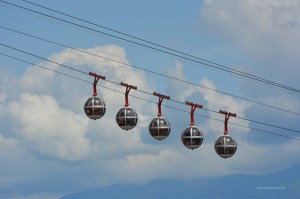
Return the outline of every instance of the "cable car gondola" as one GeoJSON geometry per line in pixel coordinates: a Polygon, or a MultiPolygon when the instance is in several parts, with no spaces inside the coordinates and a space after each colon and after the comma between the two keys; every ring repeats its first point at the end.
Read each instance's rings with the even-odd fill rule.
{"type": "Polygon", "coordinates": [[[186,104],[191,106],[191,119],[190,126],[186,128],[183,132],[181,136],[181,138],[183,145],[189,149],[196,149],[201,146],[202,143],[204,138],[203,136],[203,132],[201,130],[194,126],[194,112],[196,108],[202,108],[202,105],[195,104],[190,102],[186,102],[186,104]]]}
{"type": "Polygon", "coordinates": [[[230,113],[221,110],[218,112],[225,115],[224,128],[224,135],[221,136],[216,140],[215,145],[215,150],[217,154],[221,157],[226,159],[232,157],[235,153],[237,149],[237,144],[235,140],[230,136],[228,134],[228,121],[230,116],[236,117],[236,114],[230,113]]]}
{"type": "Polygon", "coordinates": [[[116,121],[119,127],[124,130],[128,130],[133,129],[136,125],[138,121],[138,116],[135,110],[134,109],[129,107],[128,95],[131,88],[132,89],[137,89],[137,87],[135,86],[129,85],[122,82],[121,85],[126,87],[125,98],[125,107],[120,109],[116,115],[116,121]]]}
{"type": "Polygon", "coordinates": [[[170,133],[171,129],[171,128],[170,124],[166,118],[162,117],[161,106],[163,99],[170,99],[170,97],[168,96],[162,95],[158,93],[155,92],[152,94],[159,97],[158,104],[158,117],[154,118],[149,125],[149,131],[151,136],[155,139],[160,141],[168,137],[170,133]]]}
{"type": "Polygon", "coordinates": [[[90,72],[89,75],[94,76],[94,80],[93,89],[94,90],[93,97],[90,98],[85,102],[84,107],[84,111],[87,116],[91,119],[95,119],[93,120],[99,119],[103,117],[106,111],[106,107],[105,103],[101,98],[97,97],[97,92],[96,88],[98,80],[101,79],[105,79],[105,77],[100,75],[95,74],[90,72]]]}

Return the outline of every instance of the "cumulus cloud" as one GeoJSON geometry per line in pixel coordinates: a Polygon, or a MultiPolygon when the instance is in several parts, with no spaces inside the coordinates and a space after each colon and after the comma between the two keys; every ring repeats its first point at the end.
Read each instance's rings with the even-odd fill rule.
{"type": "MultiPolygon", "coordinates": [[[[90,120],[83,114],[83,105],[86,99],[92,95],[92,85],[83,83],[51,72],[42,70],[34,66],[30,66],[19,79],[13,82],[17,94],[13,94],[4,89],[1,94],[8,96],[0,102],[0,134],[0,160],[14,165],[13,167],[1,165],[0,170],[6,173],[12,173],[18,171],[13,177],[0,173],[0,188],[5,190],[7,182],[12,186],[22,187],[28,184],[33,187],[42,180],[47,179],[47,183],[33,191],[42,193],[50,186],[55,194],[57,190],[63,192],[100,186],[121,182],[132,182],[145,183],[152,180],[163,178],[178,178],[183,179],[220,176],[238,172],[251,173],[253,169],[245,170],[233,169],[232,165],[238,162],[249,152],[254,153],[256,148],[241,140],[241,146],[231,162],[223,163],[223,159],[219,158],[213,149],[213,141],[205,141],[199,149],[192,151],[185,148],[180,141],[180,136],[175,135],[176,141],[172,140],[167,144],[152,144],[143,140],[143,135],[149,135],[147,127],[152,118],[156,113],[156,109],[149,108],[149,103],[130,97],[130,103],[139,113],[139,124],[132,130],[127,132],[120,129],[115,123],[115,115],[120,108],[124,106],[124,95],[98,87],[98,95],[106,101],[107,111],[104,117],[97,121],[90,120]],[[64,187],[57,183],[57,176],[60,180],[64,187]]],[[[107,76],[107,79],[118,82],[123,81],[130,84],[137,85],[139,89],[149,91],[155,90],[148,83],[148,78],[144,73],[107,60],[65,49],[50,56],[51,60],[78,68],[87,72],[91,71],[107,76]]],[[[208,108],[214,110],[223,109],[234,112],[243,117],[250,104],[236,100],[224,95],[183,84],[175,84],[170,80],[168,87],[169,94],[182,101],[197,96],[202,96],[206,102],[208,108]]],[[[128,63],[124,49],[114,45],[110,45],[82,50],[128,63]]],[[[184,79],[184,66],[178,62],[172,70],[172,75],[184,79]]],[[[207,121],[206,125],[213,131],[222,132],[223,125],[207,121]]],[[[124,88],[100,80],[99,84],[124,92],[124,88]]],[[[68,72],[62,67],[52,64],[39,63],[56,70],[68,72]]],[[[208,87],[215,88],[214,83],[207,79],[203,79],[199,82],[208,87]]],[[[147,99],[151,97],[133,90],[131,94],[147,99]]],[[[72,74],[93,81],[90,76],[85,77],[75,72],[68,71],[72,74]]],[[[182,121],[180,114],[173,115],[182,121]]],[[[38,197],[39,193],[27,196],[38,197]]],[[[237,132],[242,130],[232,126],[237,132]]],[[[266,147],[266,151],[265,155],[270,155],[266,147]]],[[[253,165],[259,160],[253,159],[253,165]]],[[[12,82],[3,82],[7,85],[12,82]]],[[[287,154],[290,150],[284,150],[287,154]]],[[[260,170],[259,165],[255,169],[260,170]]],[[[45,198],[49,194],[45,193],[45,198]]]]}
{"type": "MultiPolygon", "coordinates": [[[[125,88],[100,80],[99,84],[105,87],[112,88],[121,92],[121,94],[101,87],[97,88],[99,96],[103,98],[107,106],[107,111],[105,117],[106,122],[101,121],[97,121],[97,125],[92,121],[87,121],[86,117],[83,113],[83,105],[86,99],[92,95],[92,85],[87,84],[62,76],[56,74],[52,71],[42,70],[36,66],[32,66],[27,69],[22,77],[17,81],[16,85],[24,95],[21,95],[20,100],[12,102],[8,105],[13,111],[8,111],[12,117],[24,125],[21,129],[22,135],[32,135],[30,139],[40,139],[35,136],[45,124],[43,131],[49,132],[49,136],[53,136],[53,142],[64,138],[55,144],[49,141],[48,145],[53,147],[48,150],[53,152],[53,148],[57,147],[55,155],[59,157],[68,159],[67,156],[72,159],[79,159],[87,155],[96,151],[91,149],[99,147],[103,150],[112,148],[111,141],[117,142],[119,147],[138,146],[140,142],[139,126],[144,127],[148,125],[148,116],[143,114],[145,108],[149,111],[146,106],[146,102],[129,96],[130,102],[137,109],[139,116],[139,120],[138,127],[132,131],[132,138],[120,136],[120,128],[115,125],[114,117],[118,110],[124,106],[124,94],[125,88]],[[70,155],[67,151],[61,152],[67,147],[74,152],[79,148],[74,143],[73,147],[69,146],[72,140],[66,141],[62,141],[66,138],[73,138],[83,145],[81,151],[76,155],[70,155]],[[101,144],[92,141],[96,146],[90,147],[90,138],[96,138],[101,144]],[[44,117],[45,123],[39,123],[35,124],[33,120],[39,120],[44,117]],[[102,132],[112,132],[107,134],[98,134],[99,126],[102,132]],[[60,133],[65,130],[70,137],[64,137],[65,134],[60,133]],[[39,95],[30,95],[30,93],[35,93],[39,95]],[[61,143],[62,150],[58,149],[61,143]],[[45,111],[39,111],[42,107],[45,111]],[[60,127],[65,125],[65,129],[60,127]],[[67,146],[62,146],[67,142],[67,146]],[[59,150],[62,154],[58,155],[59,150]],[[21,110],[22,106],[26,107],[21,110]],[[55,131],[54,135],[50,134],[55,131]],[[17,109],[21,109],[19,113],[17,109]],[[50,121],[48,117],[52,117],[50,121]]],[[[142,72],[115,62],[79,52],[75,52],[69,49],[66,49],[61,52],[51,55],[48,59],[58,63],[74,67],[87,72],[94,72],[105,76],[110,80],[117,82],[124,82],[138,86],[138,89],[145,90],[152,90],[147,83],[145,75],[142,72]]],[[[109,45],[101,47],[99,46],[89,49],[80,49],[90,53],[105,57],[125,63],[129,63],[126,58],[126,54],[123,49],[115,45],[109,45]]],[[[93,82],[93,77],[84,77],[76,72],[68,70],[61,66],[51,63],[42,62],[38,64],[56,70],[62,71],[67,73],[93,82]]],[[[131,94],[147,99],[150,97],[133,90],[131,94]]],[[[37,142],[42,151],[46,150],[47,143],[37,142]]],[[[50,137],[46,138],[41,135],[40,136],[44,138],[44,142],[50,137]]],[[[20,131],[20,129],[15,129],[15,132],[20,131]]],[[[118,147],[113,147],[115,151],[118,147]]]]}
{"type": "Polygon", "coordinates": [[[83,136],[88,122],[82,115],[75,115],[72,111],[61,109],[54,98],[50,96],[41,96],[25,93],[21,95],[19,100],[10,102],[7,106],[5,115],[15,122],[15,126],[13,130],[14,134],[24,141],[28,142],[28,146],[38,150],[39,152],[52,155],[68,160],[76,160],[89,153],[90,148],[88,140],[83,136]]]}
{"type": "MultiPolygon", "coordinates": [[[[67,176],[77,174],[65,172],[71,169],[67,164],[83,164],[82,169],[87,168],[87,174],[92,170],[104,174],[100,167],[92,168],[86,165],[83,161],[101,162],[100,166],[106,159],[117,158],[140,151],[156,151],[160,148],[145,144],[141,140],[142,128],[148,125],[149,117],[143,113],[145,109],[149,112],[147,102],[130,97],[130,103],[137,109],[139,116],[139,122],[135,129],[129,132],[125,132],[118,127],[115,121],[115,115],[120,108],[124,106],[124,94],[125,88],[100,80],[98,84],[120,91],[121,93],[113,92],[98,86],[98,95],[105,100],[107,107],[107,112],[101,120],[93,121],[88,119],[83,112],[83,106],[86,100],[92,96],[92,86],[70,78],[56,74],[52,71],[43,70],[36,66],[29,66],[21,77],[12,77],[6,82],[5,75],[1,75],[0,105],[1,137],[0,141],[2,149],[0,155],[3,162],[11,162],[16,167],[4,167],[1,171],[13,172],[18,169],[19,160],[27,158],[23,164],[35,170],[35,173],[26,169],[12,177],[1,174],[0,179],[4,184],[0,189],[5,187],[8,183],[12,186],[22,185],[23,183],[32,184],[38,183],[40,178],[49,178],[43,170],[50,165],[54,166],[47,170],[50,175],[65,175],[67,179],[72,179],[67,176]],[[11,159],[16,154],[16,160],[11,159]],[[11,87],[15,89],[7,89],[11,87]]],[[[152,90],[147,83],[147,77],[141,72],[117,63],[82,53],[74,52],[69,49],[51,55],[48,59],[58,63],[67,65],[88,72],[93,72],[106,76],[108,80],[136,85],[142,90],[152,90]]],[[[121,62],[128,63],[124,49],[114,45],[109,45],[87,49],[81,49],[100,56],[108,57],[121,62]]],[[[49,68],[67,73],[93,82],[93,77],[85,76],[74,71],[68,70],[61,66],[52,63],[42,62],[38,64],[49,68]]],[[[148,99],[150,97],[133,90],[131,94],[148,99]]],[[[35,192],[47,192],[44,186],[35,192]]],[[[80,181],[78,177],[74,177],[75,181],[80,181]]],[[[70,187],[62,191],[71,191],[70,187]]],[[[91,181],[91,184],[98,184],[91,181]]],[[[67,180],[66,183],[72,183],[67,180]]]]}

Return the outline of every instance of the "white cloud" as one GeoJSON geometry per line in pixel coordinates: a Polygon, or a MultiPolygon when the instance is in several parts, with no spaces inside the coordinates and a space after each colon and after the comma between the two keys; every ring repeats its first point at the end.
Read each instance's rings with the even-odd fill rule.
{"type": "MultiPolygon", "coordinates": [[[[83,158],[89,157],[93,154],[99,154],[99,147],[113,153],[119,150],[117,146],[130,150],[135,146],[141,145],[139,131],[141,126],[148,126],[148,117],[139,112],[139,124],[134,130],[130,132],[131,136],[123,137],[122,131],[115,123],[115,115],[120,108],[124,105],[124,94],[114,92],[98,87],[98,95],[105,100],[107,107],[107,111],[102,121],[97,121],[96,126],[94,121],[89,121],[83,112],[83,105],[87,99],[92,95],[92,85],[86,84],[54,73],[54,72],[41,69],[36,66],[30,66],[15,84],[15,90],[20,92],[17,100],[11,101],[4,105],[8,107],[5,111],[12,121],[16,121],[12,127],[14,133],[19,139],[23,139],[29,144],[31,149],[43,154],[52,156],[66,160],[79,160],[83,158]],[[101,142],[97,143],[90,138],[96,138],[101,142]],[[112,132],[99,134],[99,128],[104,132],[112,132]],[[117,107],[109,106],[112,104],[122,105],[117,107]],[[108,121],[112,125],[107,125],[108,121]],[[112,141],[117,144],[112,145],[112,141]]],[[[61,52],[53,54],[48,59],[58,63],[74,67],[84,71],[88,73],[89,71],[104,75],[110,80],[117,82],[124,82],[135,85],[142,90],[150,90],[146,80],[147,79],[142,72],[129,67],[123,66],[121,64],[82,53],[67,49],[61,52]]],[[[80,49],[100,56],[107,57],[125,63],[129,63],[126,58],[126,52],[121,48],[114,45],[108,45],[102,47],[98,46],[94,48],[86,49],[80,49]]],[[[61,66],[51,63],[42,62],[37,64],[83,78],[93,82],[93,77],[84,76],[61,66]]],[[[130,103],[139,110],[147,109],[146,102],[130,97],[130,103]]],[[[124,93],[125,88],[100,80],[98,84],[115,89],[124,93]]],[[[150,97],[133,90],[131,94],[147,99],[150,97]]],[[[100,150],[100,154],[104,153],[100,150]]]]}
{"type": "Polygon", "coordinates": [[[28,146],[38,150],[39,152],[68,160],[77,160],[88,154],[90,149],[89,142],[84,136],[85,131],[88,121],[81,115],[77,115],[72,112],[73,111],[61,109],[54,98],[50,96],[41,96],[25,93],[21,95],[19,100],[10,102],[7,106],[6,112],[6,116],[11,118],[15,123],[14,132],[19,139],[28,142],[28,146]]]}
{"type": "MultiPolygon", "coordinates": [[[[55,73],[55,72],[47,70],[41,70],[40,67],[36,66],[32,66],[32,67],[27,68],[25,73],[22,77],[19,82],[19,85],[25,89],[28,89],[33,88],[37,90],[38,89],[45,89],[48,84],[49,80],[50,80],[54,77],[55,73]]],[[[50,68],[54,70],[55,70],[59,67],[57,65],[53,64],[49,64],[47,62],[43,63],[37,64],[43,66],[45,65],[50,68]]]]}
{"type": "MultiPolygon", "coordinates": [[[[149,103],[130,97],[130,104],[137,109],[140,119],[138,125],[132,130],[127,132],[120,129],[115,122],[115,114],[124,104],[124,95],[109,91],[99,87],[98,90],[99,96],[105,100],[107,107],[107,111],[104,117],[97,121],[90,120],[83,114],[83,105],[86,99],[92,95],[92,85],[64,77],[33,67],[29,67],[21,78],[17,79],[15,88],[17,95],[13,95],[5,90],[6,100],[0,102],[1,111],[0,116],[1,129],[0,144],[0,160],[14,166],[0,166],[0,170],[16,174],[12,177],[0,173],[0,187],[5,188],[8,182],[10,186],[23,186],[37,184],[42,180],[46,179],[53,189],[61,190],[61,184],[57,184],[57,177],[69,186],[62,191],[70,191],[121,182],[134,182],[145,183],[152,180],[163,178],[174,178],[185,179],[203,177],[213,177],[226,175],[234,173],[249,173],[262,168],[258,163],[271,153],[269,146],[262,146],[258,148],[249,144],[243,140],[238,140],[239,147],[236,155],[224,164],[224,160],[218,157],[213,148],[213,142],[205,141],[199,149],[192,151],[187,149],[181,144],[179,134],[177,140],[164,143],[154,144],[145,143],[142,138],[144,134],[148,134],[147,126],[151,119],[149,115],[156,115],[156,108],[149,108],[149,103]],[[245,159],[248,153],[256,154],[259,159],[251,158],[251,168],[241,169],[248,163],[245,159]],[[34,78],[39,75],[44,78],[34,78]],[[240,167],[233,167],[236,163],[240,167]]],[[[91,71],[107,76],[107,79],[118,82],[123,81],[127,83],[136,85],[142,90],[151,91],[155,89],[148,85],[148,78],[141,72],[131,68],[123,67],[119,64],[103,60],[80,53],[74,53],[68,49],[53,55],[49,58],[57,62],[79,68],[87,72],[91,71]]],[[[171,97],[176,96],[183,100],[195,94],[203,96],[208,108],[214,110],[222,109],[234,112],[243,117],[250,104],[217,93],[170,81],[168,86],[171,97]]],[[[124,50],[114,45],[86,49],[87,51],[129,63],[124,50]]],[[[184,68],[182,64],[176,62],[172,75],[185,79],[183,74],[184,68]]],[[[292,144],[281,146],[283,161],[296,145],[292,144]]],[[[219,121],[217,125],[212,122],[208,121],[209,128],[219,133],[223,131],[223,126],[219,121]]],[[[99,84],[124,92],[124,88],[100,80],[99,84]]],[[[214,83],[204,78],[200,83],[208,87],[215,88],[214,83]]],[[[132,90],[132,94],[148,99],[151,97],[132,90]]],[[[46,191],[46,186],[34,191],[42,193],[46,191]]],[[[263,170],[274,163],[265,163],[263,170]]],[[[230,125],[230,129],[240,131],[242,130],[230,125]]],[[[93,81],[91,77],[85,77],[81,75],[80,77],[93,81]]],[[[54,66],[58,70],[66,70],[59,66],[54,66]]],[[[38,193],[27,196],[38,197],[38,193]]],[[[278,170],[282,165],[278,162],[278,170]]],[[[175,116],[180,118],[180,114],[175,116]]]]}
{"type": "MultiPolygon", "coordinates": [[[[148,103],[131,97],[129,102],[137,109],[139,116],[139,123],[133,130],[126,132],[118,127],[115,121],[115,115],[120,108],[124,106],[124,94],[125,88],[100,80],[98,84],[121,91],[121,94],[98,87],[98,95],[106,101],[107,111],[104,117],[99,120],[93,121],[88,119],[83,112],[83,106],[85,102],[92,94],[92,85],[83,83],[79,81],[47,71],[31,65],[20,78],[13,77],[8,79],[15,81],[2,81],[0,94],[4,97],[0,104],[1,137],[0,141],[5,149],[1,149],[0,159],[15,166],[1,168],[7,173],[16,173],[12,176],[0,175],[0,184],[3,189],[8,186],[29,186],[39,182],[42,177],[48,179],[55,175],[73,186],[67,187],[62,191],[69,191],[80,185],[84,188],[87,183],[91,186],[98,185],[99,179],[90,182],[90,178],[96,174],[90,171],[99,172],[98,178],[114,170],[99,171],[100,166],[110,159],[119,158],[127,155],[147,151],[156,151],[160,148],[145,144],[141,141],[141,131],[143,127],[148,126],[149,117],[142,112],[148,111],[148,103]],[[81,182],[81,174],[84,170],[88,174],[82,179],[87,179],[86,184],[73,182],[81,182]],[[101,165],[90,167],[98,161],[101,165]],[[23,158],[27,159],[21,165],[20,162],[23,158]],[[71,164],[79,164],[81,169],[71,164]],[[10,92],[9,87],[12,87],[14,92],[10,92]],[[48,168],[46,173],[43,171],[48,168]]],[[[105,76],[110,80],[117,82],[124,82],[135,85],[142,90],[153,90],[147,83],[147,78],[142,72],[129,67],[122,66],[121,64],[106,60],[82,53],[73,53],[70,48],[49,57],[48,59],[88,72],[94,72],[105,76]]],[[[128,64],[125,51],[120,47],[112,45],[81,50],[123,62],[128,64]]],[[[93,82],[93,77],[86,76],[67,70],[60,66],[43,62],[38,64],[82,78],[93,82]]],[[[148,99],[150,97],[132,89],[131,94],[148,99]]],[[[40,189],[35,192],[48,192],[42,185],[40,189]]],[[[108,174],[107,178],[110,182],[112,177],[108,174]]],[[[49,180],[51,187],[57,187],[49,180]]],[[[35,196],[40,194],[34,194],[27,197],[35,196]]],[[[150,110],[150,114],[155,112],[150,110]]]]}

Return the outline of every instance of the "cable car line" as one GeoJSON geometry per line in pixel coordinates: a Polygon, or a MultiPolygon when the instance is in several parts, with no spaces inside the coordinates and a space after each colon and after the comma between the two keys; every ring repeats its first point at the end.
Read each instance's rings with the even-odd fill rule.
{"type": "MultiPolygon", "coordinates": [[[[0,55],[4,56],[35,66],[39,67],[46,70],[54,72],[58,74],[72,78],[86,83],[93,84],[93,82],[74,76],[69,74],[65,73],[43,66],[39,65],[40,64],[35,64],[31,62],[12,56],[5,54],[0,52],[0,55]]],[[[286,138],[300,141],[300,138],[284,135],[278,133],[274,133],[269,131],[263,130],[256,128],[246,126],[230,122],[227,123],[240,127],[256,131],[277,136],[286,138]]],[[[119,93],[123,95],[124,93],[118,90],[108,87],[98,84],[96,85],[98,86],[108,90],[119,93]]],[[[189,114],[190,112],[185,110],[174,107],[167,105],[161,105],[163,106],[177,111],[184,112],[189,114]]],[[[206,118],[212,120],[218,121],[223,123],[223,120],[218,119],[214,118],[204,115],[195,113],[197,116],[206,118]]],[[[141,100],[146,101],[150,103],[157,104],[156,102],[131,94],[130,96],[141,100]]]]}
{"type": "Polygon", "coordinates": [[[206,63],[192,59],[187,57],[163,50],[134,41],[114,35],[101,31],[82,25],[66,20],[56,17],[43,13],[27,8],[1,0],[0,1],[0,2],[29,11],[37,14],[41,15],[70,24],[76,26],[86,29],[111,37],[124,41],[138,45],[144,47],[161,52],[167,54],[180,58],[200,64],[213,68],[244,77],[250,79],[254,80],[274,86],[280,88],[288,90],[296,93],[300,93],[299,89],[294,88],[281,84],[262,78],[240,71],[236,70],[230,68],[230,69],[223,68],[219,66],[206,63]]]}
{"type": "Polygon", "coordinates": [[[117,30],[101,25],[97,24],[93,22],[88,21],[84,19],[70,15],[60,11],[52,9],[48,7],[40,5],[39,4],[24,0],[20,0],[22,1],[32,5],[34,5],[38,7],[43,8],[62,15],[78,20],[82,22],[88,23],[88,24],[92,25],[108,30],[125,36],[128,37],[156,46],[181,54],[203,61],[216,65],[221,66],[225,68],[230,68],[208,60],[197,57],[193,55],[188,54],[178,50],[156,43],[140,38],[123,32],[117,30]]]}
{"type": "MultiPolygon", "coordinates": [[[[0,45],[23,53],[49,62],[53,63],[77,72],[87,75],[89,75],[90,74],[66,65],[65,64],[61,64],[56,62],[39,56],[13,47],[0,43],[0,45]]],[[[257,120],[248,119],[240,117],[236,117],[238,118],[246,121],[250,121],[256,123],[267,126],[271,126],[277,128],[298,133],[300,133],[300,131],[291,129],[284,127],[278,126],[273,124],[269,124],[264,122],[256,121],[257,120]]],[[[103,80],[116,85],[119,85],[119,83],[109,80],[105,79],[106,80],[103,80]]],[[[138,91],[149,95],[152,95],[152,93],[138,89],[138,91]]],[[[180,104],[186,104],[182,102],[177,100],[171,99],[169,100],[180,104]]],[[[205,108],[202,109],[209,111],[210,112],[219,113],[216,111],[205,108]]]]}
{"type": "MultiPolygon", "coordinates": [[[[63,15],[86,23],[92,25],[111,31],[125,36],[130,38],[138,40],[152,45],[157,46],[161,48],[175,52],[189,57],[193,58],[210,63],[211,64],[219,66],[231,70],[245,74],[253,76],[255,75],[248,74],[242,71],[237,70],[211,61],[183,52],[166,46],[143,39],[139,37],[128,34],[105,26],[101,25],[95,23],[69,14],[56,10],[50,8],[42,5],[25,0],[20,0],[27,3],[44,9],[63,15]]],[[[263,79],[263,78],[258,77],[258,78],[263,79]]]]}
{"type": "MultiPolygon", "coordinates": [[[[64,75],[73,78],[89,83],[93,84],[92,82],[61,72],[57,71],[53,69],[50,69],[46,67],[27,61],[2,53],[0,53],[1,55],[12,58],[13,59],[36,66],[64,75]]],[[[281,135],[281,136],[289,138],[294,139],[294,137],[287,136],[280,134],[275,133],[259,129],[238,124],[230,122],[230,124],[237,126],[254,130],[266,133],[277,135],[281,135]]],[[[294,131],[292,132],[300,133],[299,131],[294,130],[274,125],[250,120],[242,118],[243,120],[247,120],[252,122],[256,122],[260,124],[264,124],[264,125],[282,129],[289,131],[294,131]]],[[[162,105],[165,107],[179,111],[189,113],[188,111],[170,106],[166,105],[162,105]]],[[[216,120],[215,121],[223,122],[224,121],[214,118],[204,115],[198,114],[194,114],[208,119],[216,120]]],[[[97,86],[103,87],[103,88],[123,94],[123,92],[104,86],[97,84],[97,86]]],[[[156,104],[156,102],[151,101],[138,96],[133,95],[129,95],[135,98],[150,102],[156,104]]],[[[117,83],[112,81],[104,80],[119,86],[120,84],[117,83]]],[[[49,60],[51,62],[59,65],[65,67],[64,65],[54,62],[53,62],[49,60]]],[[[148,94],[150,93],[145,91],[140,90],[136,90],[148,94]]],[[[177,102],[183,104],[183,103],[179,101],[174,100],[172,101],[177,102]]],[[[72,66],[67,68],[72,70],[72,66]]],[[[87,73],[80,71],[84,74],[88,74],[87,73]]],[[[74,70],[78,72],[78,71],[79,70],[75,69],[74,70]]],[[[300,139],[296,138],[296,140],[300,140],[300,139]]]]}
{"type": "Polygon", "coordinates": [[[281,108],[270,105],[253,100],[242,97],[225,92],[214,89],[191,82],[177,78],[167,75],[156,72],[133,65],[116,60],[102,56],[95,54],[82,50],[63,44],[45,39],[26,33],[22,32],[9,28],[0,25],[0,28],[16,33],[30,37],[39,40],[49,43],[57,45],[63,47],[71,49],[75,51],[83,53],[107,60],[127,66],[131,67],[150,73],[167,78],[171,79],[188,84],[206,89],[207,90],[213,91],[230,96],[236,98],[240,99],[263,106],[282,111],[296,115],[300,116],[300,113],[295,112],[281,108]]]}
{"type": "MultiPolygon", "coordinates": [[[[27,3],[44,9],[63,15],[89,24],[92,25],[111,31],[137,40],[165,49],[193,58],[210,63],[211,64],[216,65],[229,70],[235,71],[239,73],[247,75],[264,80],[271,82],[270,80],[246,73],[242,71],[237,70],[211,61],[197,57],[193,55],[167,47],[141,38],[134,36],[128,34],[117,30],[100,25],[93,22],[88,21],[65,13],[57,10],[52,9],[48,7],[35,3],[25,0],[20,0],[27,3]]],[[[273,82],[273,83],[277,83],[275,82],[273,82]]]]}

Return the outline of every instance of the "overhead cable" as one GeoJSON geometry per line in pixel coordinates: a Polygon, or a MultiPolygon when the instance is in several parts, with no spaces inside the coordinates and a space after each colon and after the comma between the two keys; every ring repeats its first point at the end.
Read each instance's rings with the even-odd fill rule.
{"type": "MultiPolygon", "coordinates": [[[[0,52],[0,55],[8,57],[13,59],[39,67],[46,70],[54,72],[61,75],[65,76],[91,84],[93,84],[93,82],[88,81],[78,77],[68,74],[43,66],[18,58],[14,56],[9,55],[0,52]]],[[[268,131],[242,125],[230,122],[227,122],[230,124],[247,129],[256,131],[281,137],[300,141],[300,138],[284,135],[268,131]]],[[[185,110],[170,106],[166,105],[161,105],[167,108],[182,112],[189,113],[191,112],[185,110]]],[[[123,95],[124,93],[115,89],[101,85],[97,84],[98,87],[101,87],[108,90],[119,93],[123,95]]],[[[150,103],[156,104],[158,103],[141,97],[130,94],[130,96],[141,100],[146,101],[150,103]]],[[[195,113],[195,115],[206,118],[212,120],[218,121],[223,123],[223,120],[218,119],[203,115],[195,113]]]]}
{"type": "Polygon", "coordinates": [[[105,32],[92,28],[79,24],[47,14],[27,8],[2,0],[0,0],[0,2],[19,8],[47,17],[53,19],[82,28],[104,35],[117,39],[131,43],[137,45],[144,47],[170,55],[199,64],[209,67],[213,68],[233,74],[249,79],[264,83],[270,85],[290,91],[300,94],[300,90],[295,88],[278,83],[247,73],[227,67],[228,68],[220,67],[224,65],[217,64],[219,65],[214,65],[208,62],[199,61],[192,58],[187,57],[181,54],[176,54],[173,52],[169,52],[165,50],[159,49],[159,48],[140,43],[135,41],[105,32]]]}
{"type": "MultiPolygon", "coordinates": [[[[240,99],[256,104],[274,109],[282,111],[296,115],[300,116],[300,113],[295,112],[290,110],[282,109],[284,108],[277,107],[257,101],[249,99],[228,93],[228,92],[221,91],[216,89],[204,86],[200,84],[194,83],[189,81],[174,77],[164,74],[156,72],[140,67],[133,65],[109,58],[92,53],[64,44],[63,44],[39,37],[26,33],[9,28],[0,25],[0,28],[29,37],[53,44],[63,47],[71,49],[75,51],[83,53],[107,60],[124,65],[125,66],[132,67],[141,70],[145,71],[145,72],[153,74],[167,78],[191,85],[200,87],[207,90],[216,92],[230,96],[235,98],[240,99]]],[[[8,46],[6,47],[10,47],[12,46],[8,46]]]]}
{"type": "MultiPolygon", "coordinates": [[[[31,53],[30,53],[20,50],[10,47],[9,48],[29,55],[43,60],[49,62],[53,63],[71,70],[78,72],[82,74],[88,75],[90,74],[66,65],[38,56],[31,53]]],[[[300,133],[300,131],[279,126],[278,125],[270,124],[263,122],[252,120],[251,120],[244,118],[238,117],[238,119],[243,119],[241,120],[249,121],[263,125],[281,129],[297,133],[300,133]]],[[[106,80],[103,80],[116,85],[119,85],[119,83],[110,80],[104,79],[106,80]]],[[[138,89],[137,91],[150,95],[152,95],[152,93],[138,89]]],[[[181,104],[186,104],[182,102],[177,100],[169,99],[172,101],[181,104]]],[[[208,110],[206,111],[217,113],[217,111],[206,109],[203,110],[208,110]]],[[[8,47],[7,45],[0,43],[0,45],[5,46],[3,47],[8,47]]],[[[36,64],[30,63],[34,65],[36,64]]],[[[236,125],[233,123],[232,123],[232,124],[236,125]]],[[[205,117],[207,116],[202,116],[205,117]]],[[[20,60],[19,58],[18,60],[20,60]]]]}

